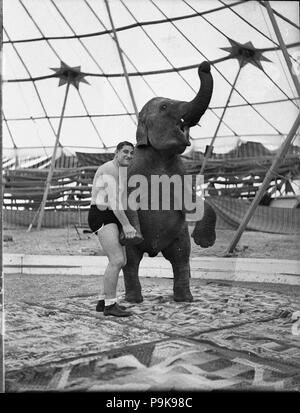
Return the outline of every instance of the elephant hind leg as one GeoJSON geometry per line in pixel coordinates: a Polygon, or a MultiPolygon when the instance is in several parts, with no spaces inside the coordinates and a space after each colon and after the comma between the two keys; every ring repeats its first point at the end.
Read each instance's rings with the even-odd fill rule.
{"type": "Polygon", "coordinates": [[[143,255],[143,252],[138,249],[137,247],[133,246],[126,246],[126,254],[127,262],[123,269],[125,289],[125,300],[132,303],[141,303],[143,300],[141,285],[139,280],[138,273],[139,265],[143,255]]]}
{"type": "Polygon", "coordinates": [[[190,266],[189,262],[190,250],[190,240],[188,232],[187,224],[179,235],[173,242],[172,244],[162,251],[163,256],[170,261],[173,269],[174,279],[173,289],[174,295],[174,301],[181,302],[193,302],[193,297],[190,290],[190,266]]]}
{"type": "Polygon", "coordinates": [[[204,204],[204,213],[203,218],[199,221],[197,221],[195,227],[191,236],[194,238],[195,243],[203,248],[207,248],[213,246],[215,242],[216,238],[216,234],[215,230],[216,224],[216,214],[213,208],[205,201],[204,204]]]}

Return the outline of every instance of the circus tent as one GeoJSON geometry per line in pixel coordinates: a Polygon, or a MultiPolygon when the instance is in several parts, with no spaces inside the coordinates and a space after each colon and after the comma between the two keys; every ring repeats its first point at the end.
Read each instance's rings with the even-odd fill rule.
{"type": "MultiPolygon", "coordinates": [[[[56,167],[79,167],[76,153],[93,154],[111,154],[120,140],[135,142],[137,114],[148,100],[158,95],[181,100],[191,100],[199,86],[197,67],[204,60],[210,61],[214,82],[214,89],[209,108],[200,121],[190,132],[192,145],[183,156],[195,162],[213,141],[212,159],[222,156],[239,157],[239,148],[244,148],[247,143],[257,148],[257,144],[271,156],[285,140],[299,113],[299,89],[296,84],[300,68],[299,3],[291,1],[155,0],[3,0],[3,167],[9,171],[35,167],[41,170],[49,167],[59,128],[61,125],[56,156],[56,167]],[[69,69],[75,71],[79,76],[66,93],[67,85],[58,75],[69,69]],[[290,62],[289,66],[270,16],[268,5],[272,11],[290,62]]],[[[299,164],[300,137],[298,129],[291,142],[296,158],[294,166],[299,164]]]]}
{"type": "MultiPolygon", "coordinates": [[[[204,59],[213,63],[214,90],[209,109],[191,133],[195,149],[204,149],[214,135],[225,107],[225,113],[216,135],[215,152],[225,152],[231,149],[240,141],[259,141],[272,150],[278,147],[288,132],[297,114],[299,102],[297,93],[270,20],[264,2],[251,1],[159,0],[110,0],[108,4],[112,19],[110,20],[105,0],[65,0],[3,0],[4,13],[3,48],[4,64],[3,107],[4,125],[3,148],[41,149],[47,153],[54,144],[66,86],[58,87],[58,81],[52,69],[60,67],[62,61],[71,67],[80,67],[88,83],[81,82],[79,89],[72,87],[69,92],[60,144],[73,153],[76,148],[111,149],[122,138],[135,142],[136,117],[135,107],[139,110],[152,96],[163,96],[190,101],[198,87],[197,66],[204,59]],[[113,21],[133,93],[131,99],[111,25],[113,21]],[[250,56],[253,49],[257,56],[240,59],[232,56],[235,44],[244,45],[250,56]]],[[[298,2],[270,2],[295,69],[298,69],[299,47],[299,17],[298,2]]]]}

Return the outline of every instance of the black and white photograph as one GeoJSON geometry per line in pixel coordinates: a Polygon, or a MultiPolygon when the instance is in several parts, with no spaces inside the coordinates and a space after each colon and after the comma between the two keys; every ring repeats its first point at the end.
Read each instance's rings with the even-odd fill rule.
{"type": "Polygon", "coordinates": [[[99,407],[138,410],[149,408],[198,408],[197,393],[245,392],[300,393],[300,10],[298,1],[223,0],[1,0],[1,164],[1,310],[0,393],[100,393],[99,407]]]}

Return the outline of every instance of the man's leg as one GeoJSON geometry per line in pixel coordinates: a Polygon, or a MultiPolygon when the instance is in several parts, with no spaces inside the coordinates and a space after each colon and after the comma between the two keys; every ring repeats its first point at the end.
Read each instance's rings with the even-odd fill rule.
{"type": "Polygon", "coordinates": [[[112,299],[116,298],[117,283],[120,271],[125,264],[124,253],[123,248],[119,242],[119,231],[117,225],[113,223],[111,223],[103,226],[98,232],[98,237],[104,252],[107,255],[109,262],[104,274],[104,291],[106,299],[112,299]]]}
{"type": "MultiPolygon", "coordinates": [[[[124,264],[123,267],[125,266],[127,262],[126,253],[126,247],[122,245],[121,245],[123,253],[124,260],[124,264]]],[[[101,286],[101,290],[99,296],[99,300],[103,300],[103,302],[105,298],[104,291],[104,286],[105,285],[101,286]]],[[[99,235],[98,234],[98,239],[101,246],[101,248],[103,251],[104,253],[104,250],[101,243],[99,235]]],[[[105,253],[106,255],[108,254],[106,253],[105,253]]]]}
{"type": "MultiPolygon", "coordinates": [[[[126,256],[125,249],[119,242],[119,231],[117,225],[113,223],[111,223],[103,226],[98,232],[98,237],[104,252],[108,257],[109,262],[104,274],[104,284],[105,306],[106,308],[114,306],[117,300],[116,296],[117,290],[117,285],[120,271],[126,263],[126,256]]],[[[122,309],[117,305],[119,311],[112,311],[112,314],[104,314],[107,315],[116,315],[123,316],[132,315],[124,310],[122,315],[122,309]]]]}

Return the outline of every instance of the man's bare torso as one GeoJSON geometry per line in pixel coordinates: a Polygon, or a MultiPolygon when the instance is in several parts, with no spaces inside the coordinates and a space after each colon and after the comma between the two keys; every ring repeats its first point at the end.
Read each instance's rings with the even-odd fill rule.
{"type": "Polygon", "coordinates": [[[123,189],[124,185],[124,179],[120,175],[120,171],[126,168],[120,169],[114,159],[105,163],[98,168],[94,177],[93,181],[91,197],[91,205],[96,205],[99,207],[105,205],[110,209],[112,209],[111,204],[111,197],[116,197],[118,193],[113,190],[115,189],[118,191],[123,189]],[[114,184],[113,186],[107,184],[108,181],[114,184]]]}

